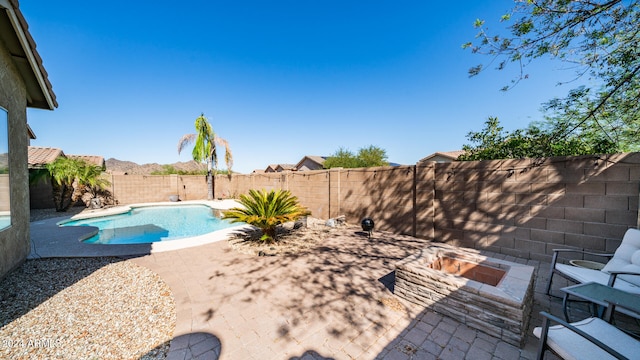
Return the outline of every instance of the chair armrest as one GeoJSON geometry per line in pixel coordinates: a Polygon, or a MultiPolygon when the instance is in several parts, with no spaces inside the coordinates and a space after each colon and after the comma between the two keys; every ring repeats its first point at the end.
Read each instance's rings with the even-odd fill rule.
{"type": "MultiPolygon", "coordinates": [[[[640,295],[639,300],[638,306],[632,306],[618,303],[614,300],[607,299],[605,300],[608,304],[606,311],[603,317],[604,321],[610,322],[612,315],[614,312],[616,307],[628,310],[640,316],[640,295]]],[[[637,316],[633,316],[634,318],[637,316]]]]}
{"type": "Polygon", "coordinates": [[[599,253],[576,249],[553,249],[554,254],[555,253],[564,252],[572,252],[597,256],[605,257],[610,259],[615,255],[611,253],[599,253]]]}
{"type": "Polygon", "coordinates": [[[558,256],[561,253],[577,253],[603,257],[609,259],[611,259],[614,255],[615,254],[603,253],[599,253],[587,251],[576,249],[553,249],[553,254],[551,263],[551,267],[552,271],[554,269],[557,262],[558,256]]]}
{"type": "MultiPolygon", "coordinates": [[[[567,322],[557,317],[545,312],[539,312],[544,318],[540,339],[546,343],[549,326],[549,321],[552,321],[561,325],[599,347],[614,357],[618,359],[628,360],[625,356],[619,353],[615,350],[600,341],[591,335],[579,329],[567,322]]],[[[545,344],[541,344],[542,347],[546,346],[545,344]]],[[[541,353],[538,355],[542,355],[541,353]]]]}
{"type": "Polygon", "coordinates": [[[630,271],[625,271],[611,270],[606,272],[610,273],[608,274],[617,275],[635,275],[640,276],[640,272],[630,271]]]}
{"type": "Polygon", "coordinates": [[[636,272],[628,271],[623,271],[611,270],[606,272],[610,274],[609,280],[607,285],[611,287],[613,287],[618,276],[619,275],[631,275],[640,276],[640,273],[636,272]]]}

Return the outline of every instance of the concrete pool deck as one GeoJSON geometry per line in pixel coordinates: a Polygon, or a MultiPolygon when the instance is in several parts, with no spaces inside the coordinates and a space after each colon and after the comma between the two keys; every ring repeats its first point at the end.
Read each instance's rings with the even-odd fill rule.
{"type": "MultiPolygon", "coordinates": [[[[529,330],[525,346],[521,349],[475,330],[447,317],[404,301],[393,294],[395,263],[424,246],[429,241],[376,231],[370,240],[354,227],[340,228],[320,246],[310,251],[290,256],[255,257],[233,251],[225,241],[161,252],[151,252],[144,248],[110,249],[113,245],[86,245],[94,249],[68,245],[77,239],[74,229],[53,227],[45,221],[31,223],[31,237],[39,257],[60,256],[122,256],[157,273],[171,287],[176,303],[177,321],[168,359],[471,359],[534,359],[537,343],[529,330]]],[[[534,307],[530,326],[538,326],[541,322],[538,312],[542,310],[561,315],[561,301],[544,296],[544,285],[548,264],[493,254],[507,260],[535,266],[537,270],[534,307]]]]}

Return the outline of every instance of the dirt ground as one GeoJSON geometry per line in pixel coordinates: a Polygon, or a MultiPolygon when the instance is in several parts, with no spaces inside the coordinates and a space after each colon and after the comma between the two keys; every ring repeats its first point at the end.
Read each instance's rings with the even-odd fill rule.
{"type": "Polygon", "coordinates": [[[260,240],[262,234],[259,230],[248,232],[230,239],[228,241],[231,247],[237,251],[242,253],[259,256],[272,256],[298,253],[307,251],[322,245],[323,241],[349,228],[357,231],[359,227],[347,224],[342,221],[337,221],[332,218],[330,222],[332,226],[327,225],[327,220],[307,217],[306,222],[302,221],[300,226],[292,222],[283,224],[278,227],[276,241],[272,243],[268,243],[260,240]]]}

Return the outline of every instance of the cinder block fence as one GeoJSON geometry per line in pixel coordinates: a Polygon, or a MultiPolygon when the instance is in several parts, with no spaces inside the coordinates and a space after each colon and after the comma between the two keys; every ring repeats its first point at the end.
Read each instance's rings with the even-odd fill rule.
{"type": "MultiPolygon", "coordinates": [[[[215,179],[216,198],[230,198],[254,189],[289,189],[316,217],[325,219],[345,214],[348,222],[357,224],[365,216],[373,218],[377,229],[525,258],[548,261],[553,248],[571,247],[596,251],[614,251],[627,228],[638,227],[638,205],[640,185],[640,152],[602,156],[561,157],[538,160],[534,159],[441,163],[413,166],[385,167],[235,175],[231,178],[221,175],[215,179]]],[[[119,175],[109,177],[115,198],[122,204],[168,200],[169,195],[178,194],[182,200],[207,199],[206,180],[204,176],[149,176],[119,175]]]]}

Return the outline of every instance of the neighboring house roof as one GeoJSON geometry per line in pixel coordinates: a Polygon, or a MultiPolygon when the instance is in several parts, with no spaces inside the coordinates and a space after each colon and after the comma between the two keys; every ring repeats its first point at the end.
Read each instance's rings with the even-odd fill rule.
{"type": "Polygon", "coordinates": [[[59,156],[78,159],[84,160],[89,163],[105,169],[105,162],[103,156],[87,155],[65,155],[61,149],[49,147],[44,147],[28,146],[28,167],[31,169],[38,169],[43,168],[48,164],[54,162],[59,156]]]}
{"type": "Polygon", "coordinates": [[[273,172],[292,171],[296,169],[294,169],[295,165],[289,164],[270,164],[265,170],[259,171],[253,171],[256,172],[273,172]]]}
{"type": "Polygon", "coordinates": [[[42,60],[36,49],[36,44],[28,30],[28,25],[24,17],[19,9],[19,2],[16,0],[0,0],[0,8],[6,9],[6,11],[0,11],[0,42],[4,43],[17,69],[24,80],[27,93],[27,105],[28,107],[52,110],[58,106],[58,104],[46,71],[44,68],[42,60]]]}
{"type": "Polygon", "coordinates": [[[29,140],[36,139],[36,137],[35,133],[29,125],[28,123],[27,126],[27,131],[29,140]]]}
{"type": "Polygon", "coordinates": [[[57,148],[46,147],[42,147],[28,146],[28,167],[31,169],[35,169],[44,168],[47,164],[51,163],[56,160],[60,156],[65,156],[62,150],[57,148]]]}
{"type": "Polygon", "coordinates": [[[429,162],[455,161],[459,156],[466,152],[462,150],[454,150],[456,151],[440,152],[436,152],[418,161],[418,164],[429,162]]]}
{"type": "Polygon", "coordinates": [[[99,167],[103,169],[103,170],[106,169],[105,161],[103,157],[102,156],[92,155],[67,155],[67,157],[72,158],[83,160],[88,163],[99,167]]]}
{"type": "Polygon", "coordinates": [[[299,171],[322,169],[327,156],[311,156],[307,155],[302,158],[295,166],[295,171],[299,171]]]}
{"type": "Polygon", "coordinates": [[[289,171],[296,169],[294,164],[278,164],[276,167],[276,171],[278,172],[290,170],[289,171]]]}

